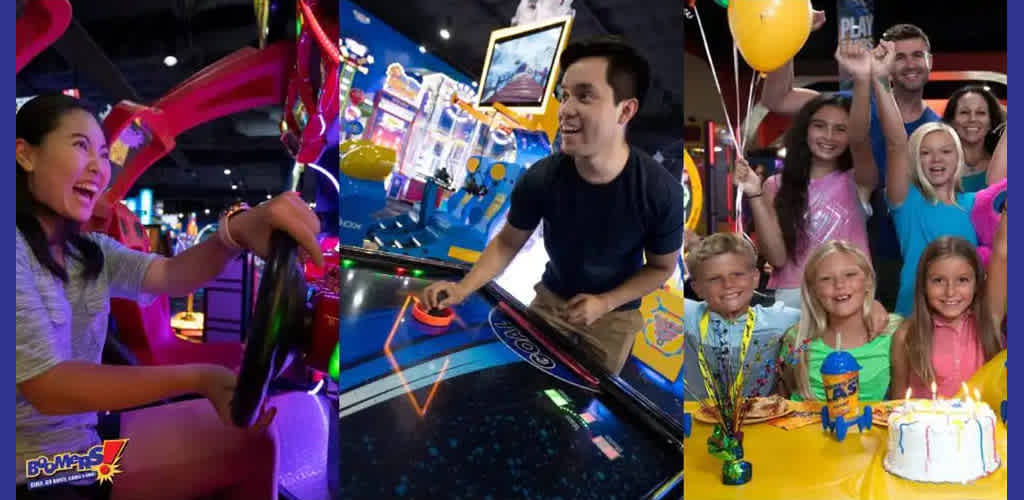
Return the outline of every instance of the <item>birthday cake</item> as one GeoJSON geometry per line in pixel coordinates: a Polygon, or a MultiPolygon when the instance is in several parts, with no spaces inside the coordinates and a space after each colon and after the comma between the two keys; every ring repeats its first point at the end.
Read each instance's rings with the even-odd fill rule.
{"type": "Polygon", "coordinates": [[[988,475],[1001,465],[995,447],[995,435],[996,415],[985,402],[954,400],[911,400],[894,408],[888,419],[888,449],[883,465],[887,471],[897,476],[914,481],[937,483],[966,483],[988,475]]]}

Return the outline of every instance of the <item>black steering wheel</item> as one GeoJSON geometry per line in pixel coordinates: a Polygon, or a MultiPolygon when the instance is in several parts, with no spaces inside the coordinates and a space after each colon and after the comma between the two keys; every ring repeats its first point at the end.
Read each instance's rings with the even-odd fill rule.
{"type": "Polygon", "coordinates": [[[310,289],[306,284],[297,253],[297,243],[284,232],[274,231],[271,236],[271,245],[260,283],[249,334],[246,340],[242,364],[231,404],[232,419],[234,424],[241,427],[250,427],[258,416],[270,383],[297,353],[304,348],[308,334],[310,317],[308,298],[310,289]]]}

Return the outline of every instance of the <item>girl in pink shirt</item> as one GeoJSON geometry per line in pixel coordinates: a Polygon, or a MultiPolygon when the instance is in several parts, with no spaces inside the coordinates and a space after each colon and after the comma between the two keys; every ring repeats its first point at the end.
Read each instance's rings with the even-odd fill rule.
{"type": "Polygon", "coordinates": [[[751,208],[761,253],[775,269],[767,286],[776,290],[776,298],[790,307],[801,308],[800,289],[804,265],[810,255],[819,245],[832,240],[845,240],[869,254],[866,226],[867,216],[859,190],[868,195],[877,185],[878,172],[873,158],[869,134],[870,110],[871,58],[867,48],[845,41],[835,53],[839,64],[853,76],[855,81],[852,103],[845,96],[822,94],[807,103],[797,114],[785,140],[787,153],[782,173],[769,178],[763,185],[742,159],[737,162],[735,180],[742,188],[751,208]]]}
{"type": "Polygon", "coordinates": [[[986,275],[974,246],[964,239],[956,237],[941,237],[929,244],[921,256],[916,279],[913,312],[893,339],[891,355],[891,396],[902,397],[909,386],[917,397],[930,397],[932,383],[936,383],[938,395],[949,398],[960,392],[961,384],[969,378],[987,361],[996,355],[1004,346],[997,328],[998,321],[992,311],[997,310],[991,302],[992,294],[986,294],[986,275]]]}

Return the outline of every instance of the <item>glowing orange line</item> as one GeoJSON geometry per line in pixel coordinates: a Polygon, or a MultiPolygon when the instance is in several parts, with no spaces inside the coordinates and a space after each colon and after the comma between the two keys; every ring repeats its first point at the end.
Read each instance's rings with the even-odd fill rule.
{"type": "Polygon", "coordinates": [[[411,300],[419,301],[414,296],[410,295],[406,299],[398,315],[385,342],[383,349],[395,373],[399,378],[414,409],[421,418],[424,417],[444,375],[450,362],[450,357],[446,357],[442,368],[432,386],[424,405],[421,407],[406,379],[391,350],[390,344],[405,313],[411,300]]]}
{"type": "Polygon", "coordinates": [[[434,397],[436,392],[439,387],[439,383],[447,369],[450,362],[450,357],[446,357],[444,363],[441,370],[430,391],[420,414],[421,417],[424,417],[431,402],[434,397]]]}

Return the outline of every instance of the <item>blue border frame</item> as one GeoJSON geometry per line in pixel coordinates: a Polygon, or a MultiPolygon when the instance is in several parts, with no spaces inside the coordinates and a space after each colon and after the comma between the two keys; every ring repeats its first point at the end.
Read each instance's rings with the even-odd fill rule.
{"type": "MultiPolygon", "coordinates": [[[[1008,80],[1024,74],[1024,49],[1020,49],[1022,34],[1010,28],[1007,35],[1008,80]]],[[[1017,264],[1013,259],[1009,259],[1008,266],[1008,312],[1016,309],[1013,304],[1024,305],[1024,294],[1018,295],[1016,289],[1020,280],[1013,277],[1021,277],[1024,272],[1024,263],[1017,264]]],[[[1016,401],[1019,406],[1024,396],[1024,390],[1020,384],[1024,382],[1024,371],[1007,366],[1008,400],[1016,401]]],[[[1014,25],[1013,19],[1019,20],[1024,18],[1024,6],[1018,1],[1008,1],[1007,19],[1002,20],[1010,26],[1014,25]]],[[[1010,246],[1019,248],[1023,241],[1020,231],[1024,231],[1024,223],[1008,221],[1011,226],[1008,235],[1010,246]],[[1019,224],[1022,229],[1011,229],[1019,224]]],[[[1014,476],[1008,475],[1007,498],[1016,498],[1024,493],[1024,480],[1017,480],[1014,476]]],[[[1024,441],[1014,431],[1007,429],[1008,449],[1017,449],[1012,443],[1016,441],[1024,441]]],[[[1008,332],[1013,332],[1018,317],[1008,318],[1008,332]]],[[[1008,101],[1013,92],[1009,86],[1007,92],[1008,101]]],[[[1008,152],[1008,159],[1016,158],[1013,152],[1008,152]]],[[[1008,333],[1008,345],[1013,334],[1008,333]]],[[[1009,137],[1008,144],[1015,144],[1009,137]]],[[[1012,129],[1008,128],[1006,134],[1012,129]]]]}
{"type": "MultiPolygon", "coordinates": [[[[15,407],[10,402],[16,400],[10,393],[4,398],[11,406],[4,414],[6,417],[11,419],[11,423],[5,425],[8,430],[5,434],[4,442],[8,443],[3,448],[14,451],[15,445],[15,407]]],[[[4,303],[8,304],[8,307],[14,307],[14,291],[8,285],[3,293],[9,298],[3,300],[1,295],[0,299],[4,303]]],[[[10,96],[16,93],[16,88],[15,79],[4,80],[3,88],[8,89],[3,92],[10,96]]],[[[15,29],[16,19],[16,11],[13,5],[9,5],[8,14],[13,16],[3,23],[15,29]]],[[[8,200],[4,204],[15,205],[14,186],[15,185],[11,184],[7,186],[8,196],[4,196],[3,199],[8,200]]],[[[13,131],[15,127],[15,114],[10,114],[7,119],[3,121],[3,128],[9,130],[13,131]]],[[[16,29],[7,30],[11,49],[16,47],[16,29]]],[[[16,50],[8,49],[7,56],[2,59],[8,61],[5,66],[10,67],[12,62],[15,58],[16,50]]],[[[0,498],[15,498],[15,489],[8,487],[0,491],[7,491],[7,493],[0,494],[0,498]]],[[[10,222],[14,222],[14,210],[3,210],[3,217],[10,222]]],[[[10,262],[13,252],[13,247],[3,246],[3,252],[9,255],[2,259],[10,262]]],[[[15,360],[11,359],[10,369],[14,370],[15,360]]],[[[14,336],[10,334],[7,338],[11,341],[14,336]]],[[[9,355],[16,357],[13,349],[9,355]]],[[[10,143],[7,143],[9,148],[10,143]]]]}

